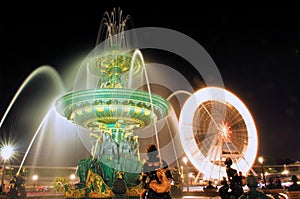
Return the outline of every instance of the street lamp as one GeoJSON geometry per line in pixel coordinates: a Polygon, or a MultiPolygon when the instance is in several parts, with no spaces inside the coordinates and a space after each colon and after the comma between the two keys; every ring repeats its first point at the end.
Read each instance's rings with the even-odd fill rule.
{"type": "Polygon", "coordinates": [[[182,161],[183,161],[186,166],[188,161],[187,157],[183,157],[182,161]]]}
{"type": "Polygon", "coordinates": [[[259,157],[258,160],[261,165],[262,172],[264,184],[265,184],[265,189],[266,187],[266,181],[264,169],[263,163],[264,161],[263,157],[259,157]]]}
{"type": "Polygon", "coordinates": [[[2,194],[4,190],[4,182],[5,170],[7,162],[12,156],[14,151],[13,147],[9,145],[4,145],[1,150],[1,156],[3,160],[2,176],[1,181],[1,190],[2,194]]]}
{"type": "Polygon", "coordinates": [[[36,174],[32,176],[33,184],[33,191],[35,188],[35,182],[37,181],[38,177],[36,174]]]}
{"type": "Polygon", "coordinates": [[[283,175],[288,175],[289,173],[289,169],[288,171],[287,166],[288,165],[284,164],[284,170],[282,172],[283,175]]]}
{"type": "Polygon", "coordinates": [[[189,179],[187,165],[188,160],[187,157],[183,157],[182,160],[184,163],[186,167],[185,178],[183,179],[187,179],[184,181],[186,181],[187,187],[187,192],[189,192],[189,179]]]}

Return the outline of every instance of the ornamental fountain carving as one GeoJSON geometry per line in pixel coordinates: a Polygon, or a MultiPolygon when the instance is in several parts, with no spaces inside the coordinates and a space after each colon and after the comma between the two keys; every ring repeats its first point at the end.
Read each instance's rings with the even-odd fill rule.
{"type": "Polygon", "coordinates": [[[127,38],[122,38],[122,32],[125,29],[127,17],[124,20],[120,11],[118,21],[114,21],[117,12],[113,12],[111,16],[106,13],[106,22],[102,24],[101,29],[107,29],[105,41],[103,41],[103,51],[94,51],[88,59],[90,64],[84,64],[81,66],[87,75],[89,80],[94,79],[96,83],[94,88],[88,88],[71,92],[64,95],[57,99],[55,106],[58,113],[65,118],[74,124],[89,130],[90,141],[92,146],[90,158],[80,160],[78,164],[76,173],[81,180],[72,189],[69,182],[65,177],[59,177],[55,179],[54,184],[56,189],[65,193],[65,198],[108,198],[115,197],[119,194],[125,194],[129,197],[138,198],[143,188],[140,179],[140,173],[142,166],[142,162],[140,158],[138,136],[134,135],[134,131],[154,124],[159,120],[167,116],[171,107],[168,101],[161,96],[151,93],[150,89],[145,91],[140,88],[133,88],[134,81],[140,76],[147,75],[142,55],[139,50],[127,51],[125,43],[127,38]],[[120,185],[120,178],[124,183],[125,187],[120,185]]]}

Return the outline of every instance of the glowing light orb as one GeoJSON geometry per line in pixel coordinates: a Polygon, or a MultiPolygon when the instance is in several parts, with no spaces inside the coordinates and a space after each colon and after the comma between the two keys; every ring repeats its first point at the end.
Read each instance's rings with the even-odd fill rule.
{"type": "Polygon", "coordinates": [[[257,152],[258,144],[257,132],[254,121],[249,111],[243,102],[236,96],[232,93],[224,89],[215,87],[207,87],[196,92],[186,101],[182,109],[179,120],[179,126],[181,142],[187,156],[193,165],[208,178],[220,179],[224,176],[227,176],[224,162],[226,157],[230,157],[233,161],[232,167],[246,174],[254,163],[257,152]]]}
{"type": "Polygon", "coordinates": [[[5,161],[9,159],[13,154],[14,152],[14,148],[12,146],[8,145],[4,146],[3,146],[1,150],[1,156],[5,161]]]}

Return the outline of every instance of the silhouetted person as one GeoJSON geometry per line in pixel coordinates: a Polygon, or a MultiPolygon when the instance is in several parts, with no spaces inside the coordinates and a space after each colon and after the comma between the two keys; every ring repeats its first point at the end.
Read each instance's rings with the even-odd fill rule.
{"type": "Polygon", "coordinates": [[[18,191],[17,191],[15,182],[12,180],[10,182],[9,192],[8,190],[7,197],[9,199],[18,199],[18,191]]]}
{"type": "Polygon", "coordinates": [[[278,176],[275,180],[275,185],[276,189],[282,189],[283,188],[281,182],[280,178],[278,176]]]}
{"type": "Polygon", "coordinates": [[[269,179],[269,184],[265,187],[268,189],[276,189],[277,188],[275,184],[274,179],[275,178],[271,177],[269,179]]]}
{"type": "Polygon", "coordinates": [[[227,177],[229,182],[229,186],[232,191],[231,194],[232,195],[236,198],[237,198],[243,194],[243,188],[242,188],[240,180],[236,169],[231,168],[232,162],[231,158],[227,157],[225,161],[227,177]]]}
{"type": "Polygon", "coordinates": [[[263,193],[264,192],[257,191],[258,181],[256,177],[252,175],[249,175],[247,178],[247,186],[248,186],[250,190],[242,195],[242,196],[238,198],[241,199],[268,199],[270,198],[263,193]]]}
{"type": "Polygon", "coordinates": [[[246,178],[247,177],[243,176],[242,171],[239,171],[239,178],[240,184],[241,186],[245,186],[247,182],[246,183],[246,178]]]}
{"type": "Polygon", "coordinates": [[[227,182],[226,177],[223,177],[223,180],[221,182],[221,187],[219,189],[219,193],[221,198],[224,199],[229,199],[230,197],[230,193],[228,192],[229,190],[229,186],[227,182]]]}
{"type": "Polygon", "coordinates": [[[291,179],[293,183],[293,184],[288,187],[288,191],[300,191],[300,185],[298,184],[297,183],[298,179],[296,175],[293,175],[291,178],[291,179]]]}
{"type": "Polygon", "coordinates": [[[209,179],[208,184],[204,189],[205,190],[213,190],[211,189],[215,190],[218,189],[214,186],[213,186],[211,181],[209,179]]]}

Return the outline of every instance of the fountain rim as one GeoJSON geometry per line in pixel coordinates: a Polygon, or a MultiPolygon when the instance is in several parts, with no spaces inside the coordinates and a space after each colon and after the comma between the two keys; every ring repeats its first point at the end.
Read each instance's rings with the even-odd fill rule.
{"type": "MultiPolygon", "coordinates": [[[[77,91],[68,92],[57,99],[55,103],[56,111],[62,116],[69,120],[73,120],[69,117],[77,110],[76,105],[80,105],[84,108],[107,107],[114,107],[119,106],[130,107],[134,107],[148,111],[152,116],[153,120],[159,120],[167,116],[171,109],[171,104],[166,99],[159,95],[151,92],[152,104],[154,113],[149,105],[151,105],[150,96],[149,98],[150,93],[142,90],[123,88],[98,88],[96,89],[88,89],[77,91]],[[132,101],[135,105],[127,104],[121,104],[126,101],[132,101]],[[110,100],[110,104],[106,104],[110,100]]],[[[150,122],[145,122],[148,124],[150,122]]]]}

